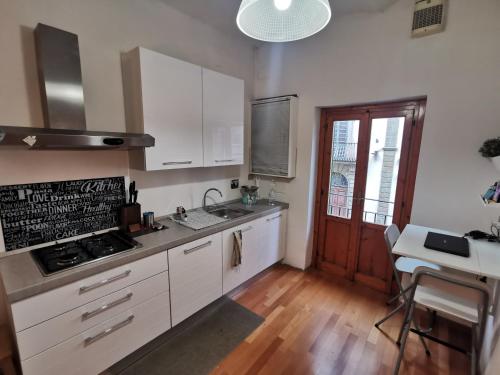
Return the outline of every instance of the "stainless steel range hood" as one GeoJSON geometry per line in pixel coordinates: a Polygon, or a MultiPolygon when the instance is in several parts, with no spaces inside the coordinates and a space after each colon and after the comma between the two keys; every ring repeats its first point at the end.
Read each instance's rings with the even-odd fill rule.
{"type": "Polygon", "coordinates": [[[40,83],[45,128],[0,126],[0,146],[21,146],[32,149],[108,149],[127,150],[154,146],[155,141],[153,137],[147,134],[121,133],[94,131],[86,131],[84,99],[78,39],[77,35],[43,24],[38,24],[35,30],[35,36],[38,72],[40,83]]]}

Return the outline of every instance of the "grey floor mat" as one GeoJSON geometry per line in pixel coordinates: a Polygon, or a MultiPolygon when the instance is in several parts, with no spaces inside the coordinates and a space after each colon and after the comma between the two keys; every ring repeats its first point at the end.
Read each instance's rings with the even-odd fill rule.
{"type": "Polygon", "coordinates": [[[129,356],[102,374],[111,375],[199,375],[208,374],[213,369],[252,332],[265,320],[227,297],[223,297],[129,356]]]}

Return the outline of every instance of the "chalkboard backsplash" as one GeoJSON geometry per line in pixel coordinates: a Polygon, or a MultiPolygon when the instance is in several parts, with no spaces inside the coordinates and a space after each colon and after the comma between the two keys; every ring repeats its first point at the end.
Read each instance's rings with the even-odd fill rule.
{"type": "Polygon", "coordinates": [[[9,251],[35,245],[93,232],[118,226],[120,208],[125,202],[125,184],[124,177],[111,177],[105,178],[16,185],[0,186],[0,216],[3,232],[5,248],[9,251]]]}

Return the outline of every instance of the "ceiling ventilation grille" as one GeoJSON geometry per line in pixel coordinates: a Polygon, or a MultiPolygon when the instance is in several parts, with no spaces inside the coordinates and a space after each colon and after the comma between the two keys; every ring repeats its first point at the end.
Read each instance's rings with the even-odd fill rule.
{"type": "Polygon", "coordinates": [[[443,31],[444,29],[445,14],[446,10],[445,5],[445,0],[420,0],[415,2],[415,8],[413,17],[412,34],[413,37],[419,37],[443,31]]]}

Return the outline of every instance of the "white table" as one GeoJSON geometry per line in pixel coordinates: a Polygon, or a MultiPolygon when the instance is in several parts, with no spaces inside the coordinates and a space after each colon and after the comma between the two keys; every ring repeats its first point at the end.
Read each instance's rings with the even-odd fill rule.
{"type": "Polygon", "coordinates": [[[401,234],[393,249],[393,253],[399,255],[422,260],[446,267],[481,276],[485,276],[496,280],[500,280],[500,243],[492,243],[485,240],[475,240],[469,239],[470,257],[463,257],[425,248],[424,245],[428,232],[434,232],[457,236],[461,237],[464,234],[460,234],[438,229],[408,224],[401,234]]]}

